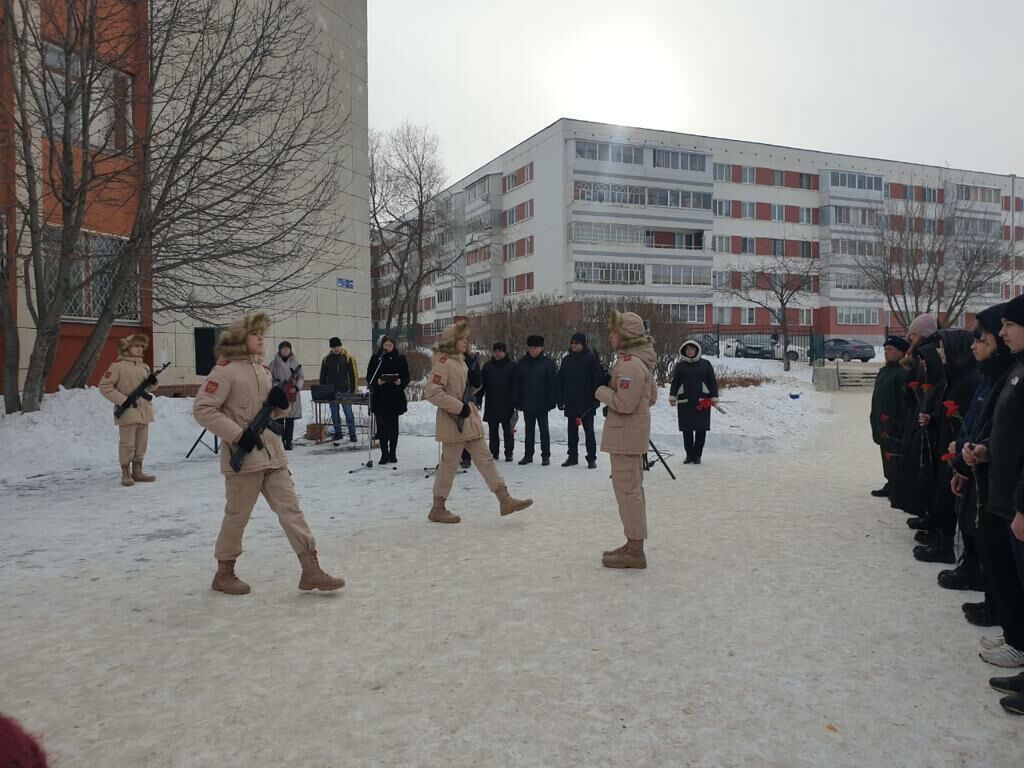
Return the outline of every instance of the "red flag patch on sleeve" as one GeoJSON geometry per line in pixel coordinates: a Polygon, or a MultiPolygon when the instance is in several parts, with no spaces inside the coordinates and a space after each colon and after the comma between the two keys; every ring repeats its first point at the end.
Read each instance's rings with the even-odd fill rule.
{"type": "Polygon", "coordinates": [[[439,363],[443,364],[447,362],[447,357],[445,356],[441,356],[439,359],[439,363]]]}
{"type": "Polygon", "coordinates": [[[436,384],[441,384],[442,382],[442,376],[439,374],[435,374],[433,377],[433,383],[436,384]]]}
{"type": "Polygon", "coordinates": [[[208,380],[205,387],[205,391],[210,394],[215,394],[219,387],[219,383],[215,381],[208,380]]]}
{"type": "Polygon", "coordinates": [[[622,356],[623,361],[629,361],[633,358],[631,354],[626,354],[622,356]]]}
{"type": "Polygon", "coordinates": [[[619,389],[628,389],[630,385],[631,379],[627,377],[619,377],[619,389]]]}
{"type": "Polygon", "coordinates": [[[227,359],[226,359],[219,361],[217,365],[222,367],[225,366],[229,365],[231,361],[227,359]]]}

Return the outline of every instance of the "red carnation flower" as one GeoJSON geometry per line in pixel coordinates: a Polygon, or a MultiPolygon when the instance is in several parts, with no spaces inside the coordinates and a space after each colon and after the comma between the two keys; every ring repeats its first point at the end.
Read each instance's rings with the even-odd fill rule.
{"type": "Polygon", "coordinates": [[[912,381],[907,384],[907,388],[911,390],[916,390],[921,386],[920,382],[914,381],[912,381]]]}
{"type": "Polygon", "coordinates": [[[951,418],[959,416],[958,404],[952,400],[945,400],[942,404],[945,409],[945,415],[951,418]]]}
{"type": "Polygon", "coordinates": [[[932,388],[933,390],[933,385],[926,383],[925,383],[921,385],[921,389],[926,392],[931,390],[932,388]]]}
{"type": "Polygon", "coordinates": [[[946,453],[941,456],[940,460],[944,462],[951,462],[956,459],[957,455],[956,453],[950,453],[946,453]]]}
{"type": "Polygon", "coordinates": [[[890,452],[886,452],[883,454],[883,458],[887,461],[888,461],[895,457],[898,454],[895,454],[890,452]]]}
{"type": "Polygon", "coordinates": [[[890,421],[890,417],[886,414],[882,414],[880,418],[881,422],[885,423],[886,422],[890,421]]]}
{"type": "Polygon", "coordinates": [[[578,427],[582,425],[582,420],[580,417],[576,417],[575,420],[575,425],[578,427]]]}

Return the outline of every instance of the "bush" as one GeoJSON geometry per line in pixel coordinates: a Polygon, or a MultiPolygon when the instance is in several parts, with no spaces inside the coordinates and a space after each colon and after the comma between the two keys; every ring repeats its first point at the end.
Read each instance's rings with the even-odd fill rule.
{"type": "Polygon", "coordinates": [[[720,389],[754,387],[771,382],[772,379],[762,374],[754,373],[742,373],[736,372],[726,369],[720,369],[716,371],[716,379],[720,389]]]}
{"type": "Polygon", "coordinates": [[[425,378],[428,374],[431,368],[432,360],[431,356],[417,349],[409,349],[404,352],[409,369],[411,382],[417,382],[425,378]]]}

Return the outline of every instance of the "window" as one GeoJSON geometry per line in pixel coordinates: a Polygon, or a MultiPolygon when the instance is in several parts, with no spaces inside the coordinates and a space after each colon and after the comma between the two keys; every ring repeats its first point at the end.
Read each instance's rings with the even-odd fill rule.
{"type": "Polygon", "coordinates": [[[813,249],[811,241],[799,241],[799,256],[802,258],[813,258],[813,249]]]}
{"type": "Polygon", "coordinates": [[[642,226],[614,223],[592,222],[573,222],[570,227],[570,241],[588,243],[606,243],[624,245],[646,245],[646,229],[642,226]]]}
{"type": "Polygon", "coordinates": [[[503,226],[511,226],[524,220],[531,218],[534,214],[534,206],[532,199],[504,211],[503,212],[503,226]]]}
{"type": "Polygon", "coordinates": [[[470,297],[489,294],[491,290],[491,282],[489,278],[468,283],[468,289],[470,297]]]}
{"type": "Polygon", "coordinates": [[[712,282],[712,269],[708,267],[700,267],[680,265],[653,265],[652,270],[652,285],[661,285],[711,286],[712,282]]]}
{"type": "Polygon", "coordinates": [[[576,157],[581,159],[598,160],[641,165],[643,164],[643,147],[626,144],[577,140],[575,141],[576,149],[576,157]]]}
{"type": "Polygon", "coordinates": [[[673,322],[699,324],[705,324],[705,314],[706,306],[702,304],[678,304],[676,305],[670,305],[670,317],[673,322]]]}
{"type": "Polygon", "coordinates": [[[702,230],[695,232],[678,232],[674,234],[674,247],[679,249],[692,250],[703,250],[704,246],[704,234],[702,230]]]}
{"type": "Polygon", "coordinates": [[[466,202],[469,203],[481,198],[489,192],[489,177],[484,177],[466,188],[466,202]]]}
{"type": "Polygon", "coordinates": [[[780,257],[785,256],[785,242],[781,239],[773,239],[771,242],[772,252],[771,256],[780,257]]]}
{"type": "Polygon", "coordinates": [[[491,257],[489,245],[484,247],[471,250],[466,253],[466,264],[469,266],[479,263],[489,261],[491,257]]]}
{"type": "Polygon", "coordinates": [[[883,182],[881,176],[854,173],[850,172],[832,171],[830,175],[831,187],[847,187],[845,188],[882,192],[883,190],[883,182]]]}
{"type": "Polygon", "coordinates": [[[713,211],[715,216],[724,217],[731,217],[731,200],[724,200],[716,199],[714,202],[714,206],[713,211]]]}
{"type": "Polygon", "coordinates": [[[957,184],[956,189],[957,200],[965,201],[987,203],[1001,203],[1001,190],[994,188],[957,184]]]}
{"type": "Polygon", "coordinates": [[[800,326],[813,326],[813,309],[798,309],[798,319],[797,324],[800,326]]]}
{"type": "Polygon", "coordinates": [[[650,206],[669,207],[669,193],[668,189],[651,188],[646,189],[647,195],[647,205],[650,206]]]}
{"type": "Polygon", "coordinates": [[[503,192],[507,192],[533,180],[533,163],[531,162],[513,172],[503,177],[503,192]]]}
{"type": "Polygon", "coordinates": [[[813,213],[814,209],[809,207],[801,207],[799,210],[799,223],[804,224],[813,224],[813,213]]]}
{"type": "Polygon", "coordinates": [[[836,272],[833,276],[834,287],[838,289],[853,290],[865,290],[870,288],[869,282],[863,273],[851,272],[836,272]]]}
{"type": "Polygon", "coordinates": [[[742,168],[741,175],[742,184],[754,184],[756,179],[756,168],[747,166],[742,168]]]}
{"type": "Polygon", "coordinates": [[[779,170],[772,170],[772,185],[777,186],[784,186],[784,175],[783,171],[779,170]]]}
{"type": "Polygon", "coordinates": [[[721,325],[728,325],[732,323],[732,307],[716,307],[714,310],[714,323],[721,325]]]}
{"type": "Polygon", "coordinates": [[[857,307],[836,307],[837,319],[837,324],[842,325],[879,325],[879,308],[857,307]]]}
{"type": "Polygon", "coordinates": [[[831,251],[833,255],[875,256],[875,243],[872,241],[868,241],[848,239],[833,239],[831,242],[831,251]]]}
{"type": "Polygon", "coordinates": [[[934,188],[928,188],[926,186],[923,190],[923,201],[927,203],[936,203],[938,199],[938,190],[934,188]]]}
{"type": "Polygon", "coordinates": [[[785,205],[771,204],[771,220],[775,222],[783,222],[785,219],[785,205]]]}
{"type": "Polygon", "coordinates": [[[54,138],[63,138],[68,109],[71,113],[70,138],[76,142],[86,141],[92,149],[110,154],[127,150],[132,146],[133,130],[131,119],[133,94],[132,79],[130,75],[98,62],[87,62],[84,67],[85,83],[80,83],[83,64],[79,57],[47,42],[43,55],[43,94],[45,101],[46,117],[52,120],[54,138]],[[83,98],[90,111],[89,137],[83,137],[83,122],[82,118],[83,98]],[[67,70],[72,72],[72,83],[68,83],[66,77],[67,70]]]}
{"type": "Polygon", "coordinates": [[[670,168],[676,170],[685,170],[701,172],[706,172],[706,156],[701,154],[670,150],[654,149],[653,167],[670,168]]]}
{"type": "Polygon", "coordinates": [[[741,202],[742,210],[742,219],[754,219],[756,215],[756,206],[754,202],[741,202]]]}
{"type": "Polygon", "coordinates": [[[575,266],[575,280],[581,283],[615,285],[641,285],[645,284],[644,265],[639,263],[586,262],[576,261],[575,266]]]}
{"type": "Polygon", "coordinates": [[[503,260],[507,262],[528,256],[533,255],[534,251],[534,238],[532,235],[508,244],[503,245],[503,260]]]}
{"type": "Polygon", "coordinates": [[[741,325],[754,325],[756,322],[756,308],[752,307],[741,308],[741,325]]]}
{"type": "MultiPolygon", "coordinates": [[[[105,307],[112,289],[118,253],[123,245],[124,239],[82,232],[75,248],[75,257],[70,270],[70,295],[64,310],[64,317],[97,318],[105,307]]],[[[47,226],[43,232],[43,249],[45,254],[54,254],[45,263],[47,287],[51,292],[55,287],[54,282],[60,243],[61,232],[59,228],[47,226]]],[[[116,309],[115,318],[123,320],[139,320],[139,291],[137,285],[128,291],[116,309]]]]}
{"type": "Polygon", "coordinates": [[[715,289],[729,288],[731,283],[731,271],[726,271],[717,270],[713,272],[712,279],[712,284],[715,289]]]}
{"type": "Polygon", "coordinates": [[[531,272],[504,278],[503,291],[505,295],[527,292],[533,290],[534,286],[534,274],[531,272]]]}
{"type": "Polygon", "coordinates": [[[957,217],[954,221],[954,230],[956,234],[972,234],[991,235],[996,233],[999,228],[999,222],[995,220],[969,217],[957,217]]]}
{"type": "Polygon", "coordinates": [[[726,235],[715,235],[713,239],[713,251],[720,253],[731,253],[731,237],[726,235]]]}
{"type": "Polygon", "coordinates": [[[451,287],[447,288],[436,290],[436,302],[439,304],[451,302],[453,295],[453,291],[451,287]]]}
{"type": "Polygon", "coordinates": [[[731,182],[732,178],[732,166],[728,164],[714,163],[713,167],[714,181],[731,182]]]}
{"type": "Polygon", "coordinates": [[[805,189],[812,189],[812,174],[806,173],[800,173],[799,178],[800,188],[805,189]]]}
{"type": "Polygon", "coordinates": [[[755,254],[755,240],[751,237],[743,237],[741,240],[741,254],[755,254]]]}

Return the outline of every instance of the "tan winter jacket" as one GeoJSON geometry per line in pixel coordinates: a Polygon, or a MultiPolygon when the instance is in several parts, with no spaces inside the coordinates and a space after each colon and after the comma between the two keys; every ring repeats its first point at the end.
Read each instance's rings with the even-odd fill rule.
{"type": "MultiPolygon", "coordinates": [[[[99,385],[99,389],[102,395],[116,406],[123,404],[129,394],[149,376],[151,371],[148,365],[139,358],[129,357],[122,354],[106,371],[99,385]]],[[[143,397],[136,400],[136,406],[128,408],[119,419],[115,417],[115,424],[122,426],[153,423],[155,419],[152,404],[143,397]]]]}
{"type": "MultiPolygon", "coordinates": [[[[255,327],[265,331],[270,322],[263,313],[248,316],[232,324],[222,336],[216,350],[220,360],[200,387],[194,403],[193,416],[199,424],[222,439],[225,443],[220,453],[222,474],[234,474],[229,464],[232,453],[245,428],[260,411],[272,386],[270,367],[258,356],[246,353],[245,340],[248,330],[255,327]]],[[[260,435],[265,448],[256,448],[246,458],[240,473],[262,472],[287,467],[287,459],[281,438],[268,429],[260,435]]],[[[283,418],[287,411],[279,411],[272,415],[276,418],[283,418]]]]}
{"type": "Polygon", "coordinates": [[[468,372],[463,356],[457,353],[435,352],[432,367],[426,389],[426,399],[437,407],[435,437],[438,442],[447,443],[467,442],[483,438],[485,433],[480,415],[475,402],[470,399],[470,415],[465,418],[462,433],[458,431],[456,418],[463,408],[463,399],[467,382],[468,372]]]}
{"type": "Polygon", "coordinates": [[[657,389],[653,372],[656,360],[653,346],[647,341],[640,345],[621,351],[612,372],[610,386],[599,387],[595,393],[597,399],[608,406],[608,413],[604,422],[601,446],[602,452],[631,455],[639,455],[648,451],[651,429],[650,407],[657,401],[657,389]]]}

